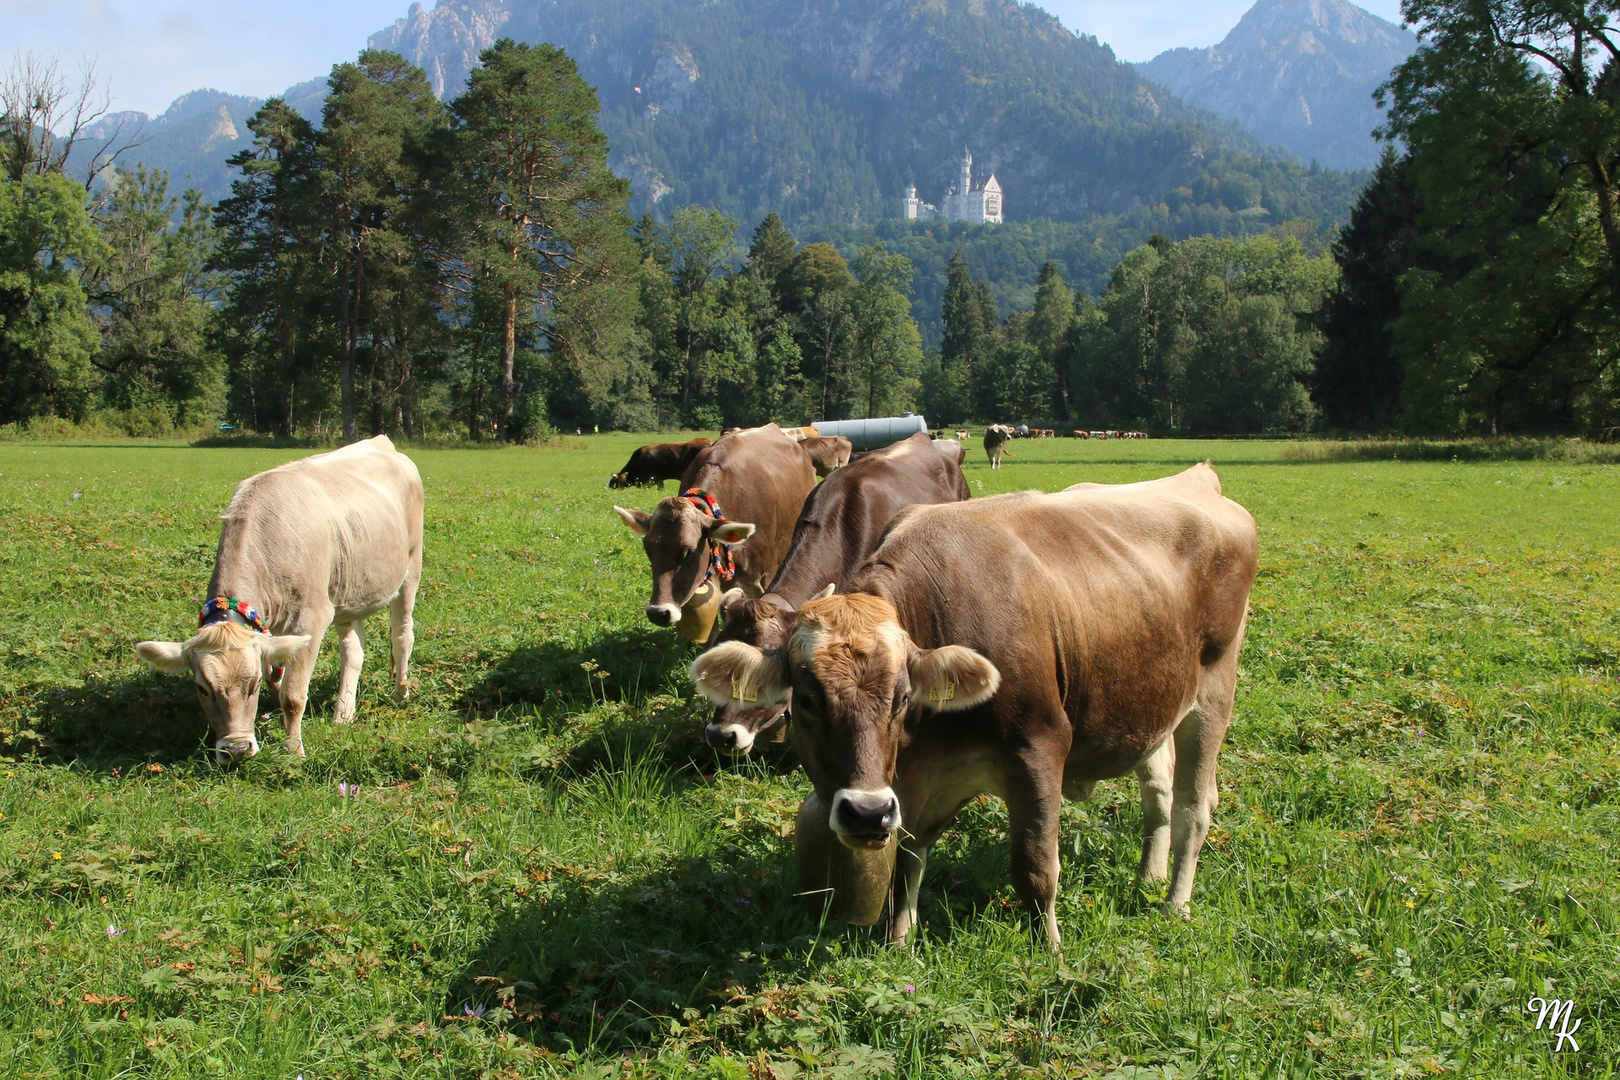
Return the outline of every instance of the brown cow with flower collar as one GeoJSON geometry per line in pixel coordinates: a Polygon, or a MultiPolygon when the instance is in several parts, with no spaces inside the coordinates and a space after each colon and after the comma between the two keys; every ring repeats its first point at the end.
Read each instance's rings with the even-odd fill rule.
{"type": "MultiPolygon", "coordinates": [[[[1166,908],[1185,913],[1216,800],[1216,758],[1230,720],[1249,593],[1258,565],[1255,524],[1243,507],[1225,497],[1208,462],[1169,478],[1128,485],[1083,484],[1054,495],[1033,492],[906,509],[847,592],[803,604],[783,648],[769,652],[731,641],[698,656],[691,669],[698,688],[715,703],[778,700],[791,690],[796,744],[825,827],[803,838],[831,878],[870,892],[898,836],[890,940],[903,940],[917,920],[917,894],[928,849],[960,809],[981,792],[999,795],[1008,805],[1014,887],[1055,950],[1060,940],[1056,913],[1060,800],[1085,797],[1098,780],[1135,772],[1143,793],[1144,847],[1138,873],[1146,881],[1163,880],[1175,855],[1166,908]]],[[[877,918],[882,896],[835,896],[835,906],[877,918]]]]}
{"type": "Polygon", "coordinates": [[[698,489],[712,497],[725,518],[720,520],[682,495],[661,499],[651,513],[614,506],[614,511],[631,531],[640,536],[652,570],[652,593],[646,608],[647,619],[659,627],[673,626],[709,576],[714,545],[729,544],[736,575],[720,587],[736,586],[752,597],[760,596],[786,556],[799,510],[816,483],[816,472],[802,447],[773,424],[730,432],[700,453],[682,478],[681,491],[698,489]]]}

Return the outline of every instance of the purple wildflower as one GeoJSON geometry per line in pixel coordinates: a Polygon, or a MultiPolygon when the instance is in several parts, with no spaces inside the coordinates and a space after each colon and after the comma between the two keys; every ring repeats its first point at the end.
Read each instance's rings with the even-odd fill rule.
{"type": "Polygon", "coordinates": [[[481,1004],[476,1006],[469,1004],[464,1004],[464,1013],[470,1017],[477,1018],[481,1018],[485,1012],[485,1006],[481,1004]]]}
{"type": "Polygon", "coordinates": [[[916,989],[915,984],[906,984],[904,988],[906,993],[915,993],[916,989]]]}
{"type": "Polygon", "coordinates": [[[751,901],[744,897],[737,897],[734,902],[738,905],[743,906],[751,906],[751,901]]]}

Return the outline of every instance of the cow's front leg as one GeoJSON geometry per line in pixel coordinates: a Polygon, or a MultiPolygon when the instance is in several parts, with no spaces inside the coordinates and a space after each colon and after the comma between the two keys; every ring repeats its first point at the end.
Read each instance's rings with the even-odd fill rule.
{"type": "Polygon", "coordinates": [[[918,911],[920,885],[935,836],[930,835],[925,838],[913,836],[897,841],[900,845],[897,852],[891,914],[888,935],[891,944],[903,944],[919,921],[918,911]]]}
{"type": "Polygon", "coordinates": [[[1140,787],[1143,823],[1143,849],[1138,871],[1139,879],[1147,885],[1162,882],[1167,876],[1172,837],[1173,788],[1175,761],[1175,746],[1173,738],[1167,736],[1161,744],[1135,771],[1140,787]]]}
{"type": "Polygon", "coordinates": [[[339,691],[334,718],[335,723],[349,723],[355,716],[358,681],[364,657],[364,620],[357,618],[352,621],[338,626],[340,671],[339,676],[339,691]]]}
{"type": "Polygon", "coordinates": [[[306,648],[288,662],[277,687],[279,704],[282,714],[282,724],[288,749],[300,757],[306,756],[301,736],[301,721],[307,705],[308,690],[322,638],[330,622],[330,615],[317,618],[311,625],[294,627],[290,632],[309,633],[310,641],[306,648]]]}
{"type": "Polygon", "coordinates": [[[1216,771],[1217,757],[1231,720],[1235,687],[1237,649],[1234,645],[1218,667],[1206,670],[1195,708],[1182,720],[1175,732],[1175,757],[1172,826],[1173,868],[1166,908],[1169,913],[1187,918],[1199,854],[1210,829],[1212,814],[1218,802],[1216,771]]]}
{"type": "Polygon", "coordinates": [[[1061,771],[1062,754],[1057,755],[1055,767],[1050,756],[1030,749],[1008,769],[1006,790],[1011,846],[1012,879],[1014,886],[1036,926],[1043,928],[1050,948],[1059,952],[1061,941],[1055,910],[1060,864],[1058,853],[1062,780],[1061,771]]]}

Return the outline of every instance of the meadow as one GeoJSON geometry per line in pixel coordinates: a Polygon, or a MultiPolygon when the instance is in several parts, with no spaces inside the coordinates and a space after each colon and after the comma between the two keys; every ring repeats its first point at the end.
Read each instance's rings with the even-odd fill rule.
{"type": "Polygon", "coordinates": [[[1141,842],[1134,781],[1113,781],[1065,811],[1059,958],[1033,943],[1008,881],[1005,813],[994,799],[969,806],[930,861],[915,947],[887,948],[879,931],[816,921],[793,894],[792,816],[808,786],[789,745],[741,763],[711,753],[685,669],[693,649],[643,619],[649,577],[639,544],[608,511],[615,501],[648,509],[658,493],[604,489],[640,437],[600,436],[542,449],[414,451],[428,492],[426,567],[409,701],[387,687],[385,616],[373,619],[357,723],[332,725],[336,665],[329,637],[313,686],[302,761],[283,750],[277,719],[260,720],[264,753],[232,770],[205,759],[205,727],[186,680],[150,673],[132,654],[136,640],[187,636],[212,566],[220,513],[239,479],[308,451],[0,443],[0,1073],[17,1077],[716,1077],[1192,1077],[1613,1076],[1620,1053],[1620,933],[1614,839],[1619,832],[1620,486],[1612,466],[1571,461],[1351,460],[1265,443],[1019,441],[999,472],[974,447],[967,471],[974,494],[1155,478],[1209,456],[1260,526],[1261,558],[1220,799],[1187,922],[1166,919],[1132,880],[1141,842]],[[1573,999],[1578,1051],[1535,1026],[1531,996],[1573,999]]]}

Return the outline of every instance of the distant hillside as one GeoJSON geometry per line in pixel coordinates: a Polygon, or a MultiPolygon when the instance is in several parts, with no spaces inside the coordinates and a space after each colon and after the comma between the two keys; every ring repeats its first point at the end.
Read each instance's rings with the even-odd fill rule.
{"type": "MultiPolygon", "coordinates": [[[[138,144],[118,159],[119,166],[131,167],[138,161],[149,168],[169,171],[173,193],[189,187],[199,189],[214,202],[228,195],[232,175],[225,162],[252,136],[245,123],[263,103],[263,99],[206,89],[184,94],[156,119],[138,111],[112,114],[86,129],[85,136],[95,144],[109,137],[121,126],[123,136],[135,138],[138,144]]],[[[315,79],[291,88],[282,96],[307,117],[318,120],[326,90],[325,79],[315,79]]]]}
{"type": "Polygon", "coordinates": [[[1415,35],[1344,0],[1259,0],[1220,44],[1204,49],[1174,48],[1137,67],[1143,76],[1165,86],[1184,99],[1234,121],[1263,140],[1287,147],[1302,159],[1337,168],[1370,168],[1377,162],[1378,146],[1370,133],[1384,118],[1372,100],[1373,91],[1418,47],[1415,35]]]}
{"type": "Polygon", "coordinates": [[[716,205],[749,223],[774,210],[791,223],[850,224],[893,217],[904,185],[916,182],[924,198],[937,203],[965,147],[974,152],[977,183],[994,171],[1004,190],[1008,219],[1080,220],[1164,201],[1175,191],[1229,209],[1338,218],[1347,212],[1341,182],[1319,183],[1302,169],[1277,167],[1256,139],[1155,89],[1093,37],[1075,35],[1041,9],[1007,0],[441,0],[431,11],[420,6],[369,42],[423,65],[440,94],[456,94],[481,50],[502,36],[563,46],[598,89],[614,167],[634,181],[636,213],[688,203],[716,205]]]}

